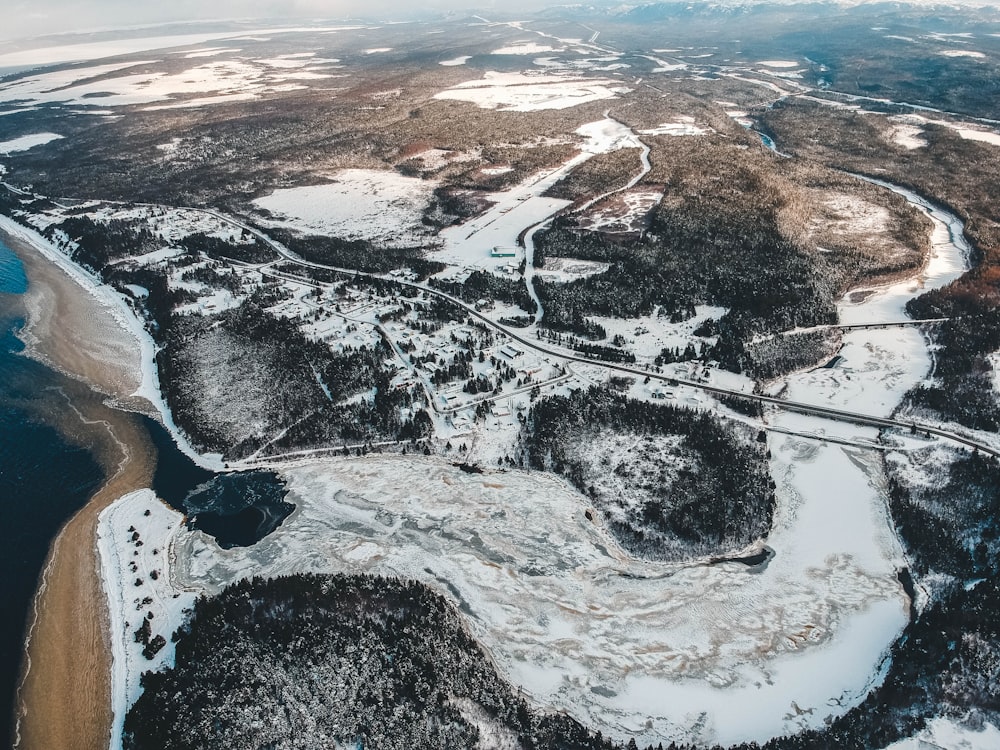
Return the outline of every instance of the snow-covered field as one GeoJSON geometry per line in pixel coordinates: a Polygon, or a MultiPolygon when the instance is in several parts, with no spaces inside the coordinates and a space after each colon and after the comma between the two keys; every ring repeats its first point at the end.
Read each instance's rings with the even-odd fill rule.
{"type": "Polygon", "coordinates": [[[276,190],[272,193],[254,201],[255,205],[272,213],[274,218],[264,223],[310,233],[350,239],[367,239],[379,244],[396,246],[420,244],[426,241],[427,231],[421,224],[422,213],[430,202],[437,183],[404,176],[392,171],[349,169],[338,172],[328,184],[276,190]]]}
{"type": "Polygon", "coordinates": [[[274,65],[274,60],[227,59],[206,61],[179,72],[137,72],[157,61],[138,61],[38,73],[0,85],[0,102],[33,106],[56,103],[93,107],[109,107],[157,103],[159,109],[169,106],[196,106],[201,104],[253,99],[264,93],[303,88],[302,81],[325,79],[331,77],[330,66],[336,61],[314,58],[285,59],[281,65],[274,65]],[[190,100],[177,97],[192,97],[201,94],[207,95],[190,100]]]}
{"type": "Polygon", "coordinates": [[[482,79],[460,83],[435,95],[436,99],[448,99],[472,102],[483,108],[525,112],[550,109],[562,109],[590,102],[613,98],[626,91],[617,80],[602,78],[588,78],[547,74],[487,72],[482,79]]]}
{"type": "Polygon", "coordinates": [[[695,125],[693,118],[680,118],[682,121],[671,123],[663,123],[654,128],[641,130],[638,132],[643,135],[693,136],[706,134],[710,130],[695,125]]]}
{"type": "Polygon", "coordinates": [[[890,132],[890,140],[895,143],[909,150],[923,147],[927,145],[927,141],[920,137],[925,132],[918,124],[907,122],[905,116],[889,118],[894,124],[890,132]]]}
{"type": "Polygon", "coordinates": [[[545,45],[530,41],[521,41],[492,51],[493,55],[532,55],[558,51],[557,49],[549,45],[545,45]]]}
{"type": "Polygon", "coordinates": [[[983,53],[978,51],[962,49],[941,50],[938,54],[948,57],[956,58],[960,57],[978,59],[982,59],[987,56],[983,53]]]}
{"type": "Polygon", "coordinates": [[[598,274],[607,270],[611,264],[593,261],[559,257],[557,258],[547,258],[544,269],[536,269],[534,274],[553,281],[566,282],[598,274]]]}
{"type": "Polygon", "coordinates": [[[448,60],[440,61],[439,64],[443,66],[450,67],[460,66],[465,65],[468,60],[471,59],[471,56],[466,55],[453,58],[448,60]]]}
{"type": "Polygon", "coordinates": [[[0,142],[0,153],[5,155],[17,152],[25,151],[40,145],[43,145],[57,139],[62,139],[64,136],[58,134],[45,132],[47,133],[37,133],[23,136],[6,141],[0,142]]]}
{"type": "Polygon", "coordinates": [[[521,183],[507,190],[486,196],[491,205],[489,209],[464,223],[446,228],[438,234],[443,244],[432,258],[461,267],[470,267],[498,271],[512,262],[516,267],[525,252],[517,246],[518,235],[527,228],[537,225],[572,203],[567,200],[545,197],[544,193],[574,169],[594,155],[622,148],[634,148],[643,146],[631,130],[614,119],[606,118],[582,125],[575,133],[586,139],[581,145],[581,152],[557,168],[532,175],[521,183]],[[515,257],[493,257],[490,252],[496,247],[515,249],[515,257]]]}

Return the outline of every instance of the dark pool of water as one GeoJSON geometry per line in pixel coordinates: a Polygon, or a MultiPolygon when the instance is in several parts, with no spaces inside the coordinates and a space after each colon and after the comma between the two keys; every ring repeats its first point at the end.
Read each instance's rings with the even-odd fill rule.
{"type": "Polygon", "coordinates": [[[221,547],[250,546],[274,531],[295,508],[284,500],[287,493],[284,482],[274,472],[260,471],[217,473],[199,466],[177,447],[170,433],[155,420],[146,419],[146,425],[158,454],[152,488],[160,498],[187,516],[189,527],[199,529],[214,537],[221,547]]]}

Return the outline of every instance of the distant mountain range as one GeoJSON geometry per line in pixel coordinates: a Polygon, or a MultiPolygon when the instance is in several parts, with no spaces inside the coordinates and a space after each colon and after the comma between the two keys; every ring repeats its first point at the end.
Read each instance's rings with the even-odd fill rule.
{"type": "Polygon", "coordinates": [[[541,14],[555,16],[575,15],[608,16],[641,22],[660,19],[724,14],[729,15],[767,12],[775,10],[786,10],[794,6],[799,10],[809,7],[826,11],[864,6],[873,10],[905,10],[911,8],[923,10],[978,9],[1000,13],[1000,0],[906,0],[902,2],[891,2],[884,0],[689,0],[685,2],[669,2],[625,4],[619,2],[570,4],[548,7],[541,14]]]}

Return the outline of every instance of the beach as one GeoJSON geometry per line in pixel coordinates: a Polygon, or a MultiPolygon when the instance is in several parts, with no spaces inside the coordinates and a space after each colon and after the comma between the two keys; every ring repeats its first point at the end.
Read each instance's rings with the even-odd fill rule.
{"type": "Polygon", "coordinates": [[[55,425],[70,442],[90,447],[108,479],[88,503],[62,529],[52,544],[35,599],[18,696],[16,746],[20,750],[52,750],[56,748],[107,749],[112,719],[110,695],[111,655],[108,632],[108,613],[96,546],[97,519],[101,510],[123,494],[151,485],[156,452],[140,419],[135,414],[109,406],[114,404],[152,415],[157,411],[150,399],[144,398],[143,358],[149,354],[149,344],[127,324],[128,310],[106,290],[96,292],[86,277],[26,233],[5,223],[0,225],[0,238],[21,258],[30,285],[23,299],[27,322],[22,334],[27,354],[79,381],[51,398],[64,398],[71,407],[57,410],[55,425]]]}

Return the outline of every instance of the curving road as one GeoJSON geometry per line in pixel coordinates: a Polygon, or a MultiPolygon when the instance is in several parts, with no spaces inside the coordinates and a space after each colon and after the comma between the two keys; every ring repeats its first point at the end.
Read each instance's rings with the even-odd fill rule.
{"type": "Polygon", "coordinates": [[[895,429],[910,432],[915,431],[955,442],[987,454],[1000,457],[1000,449],[956,432],[919,422],[880,417],[859,412],[837,409],[745,392],[644,370],[636,367],[599,360],[551,347],[492,320],[467,303],[447,293],[424,284],[397,279],[384,275],[337,267],[305,260],[257,228],[212,209],[190,209],[203,212],[249,232],[268,245],[285,260],[302,267],[325,270],[388,282],[420,291],[448,302],[460,308],[467,314],[525,347],[543,355],[567,361],[601,367],[612,371],[695,389],[717,396],[732,397],[771,406],[791,412],[870,427],[895,429]]]}

